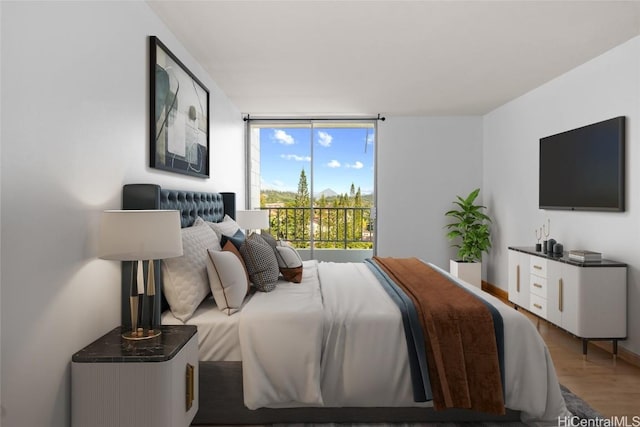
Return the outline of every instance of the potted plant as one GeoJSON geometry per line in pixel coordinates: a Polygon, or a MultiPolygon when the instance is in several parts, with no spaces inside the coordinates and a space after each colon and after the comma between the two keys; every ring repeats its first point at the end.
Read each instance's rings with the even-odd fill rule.
{"type": "Polygon", "coordinates": [[[447,237],[458,242],[451,246],[458,248],[457,256],[458,260],[450,260],[450,270],[451,274],[476,286],[481,288],[481,261],[483,252],[488,252],[491,247],[489,223],[491,223],[491,218],[482,211],[487,207],[475,204],[476,199],[480,191],[479,187],[473,191],[465,198],[456,195],[457,200],[453,202],[458,208],[446,212],[445,216],[451,217],[455,221],[445,226],[448,230],[447,237]]]}

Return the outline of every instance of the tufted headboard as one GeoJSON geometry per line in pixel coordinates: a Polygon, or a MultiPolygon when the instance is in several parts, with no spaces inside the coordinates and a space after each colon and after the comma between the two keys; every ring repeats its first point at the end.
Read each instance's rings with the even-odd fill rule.
{"type": "MultiPolygon", "coordinates": [[[[181,215],[181,228],[190,227],[198,216],[209,222],[220,222],[226,214],[235,219],[235,193],[215,193],[162,189],[159,185],[151,184],[128,184],[123,186],[122,203],[122,209],[162,209],[179,210],[181,215]]],[[[129,305],[129,289],[134,262],[122,262],[121,321],[123,326],[129,327],[131,323],[129,305]]],[[[162,293],[162,280],[160,264],[156,263],[155,269],[156,287],[156,300],[153,307],[161,307],[153,313],[143,312],[143,319],[149,319],[152,314],[159,325],[161,312],[169,307],[162,293]]]]}

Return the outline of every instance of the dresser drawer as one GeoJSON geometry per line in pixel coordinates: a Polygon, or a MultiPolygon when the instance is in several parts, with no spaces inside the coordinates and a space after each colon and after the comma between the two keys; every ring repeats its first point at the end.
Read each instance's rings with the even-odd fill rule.
{"type": "Polygon", "coordinates": [[[530,256],[530,272],[531,274],[543,277],[547,277],[547,260],[541,258],[536,256],[530,256]]]}
{"type": "Polygon", "coordinates": [[[535,294],[530,294],[530,306],[529,308],[531,312],[538,316],[545,318],[547,317],[547,300],[535,294]]]}
{"type": "Polygon", "coordinates": [[[530,292],[535,295],[537,295],[545,299],[549,298],[548,297],[547,292],[548,287],[547,284],[547,278],[531,274],[530,279],[530,292]]]}

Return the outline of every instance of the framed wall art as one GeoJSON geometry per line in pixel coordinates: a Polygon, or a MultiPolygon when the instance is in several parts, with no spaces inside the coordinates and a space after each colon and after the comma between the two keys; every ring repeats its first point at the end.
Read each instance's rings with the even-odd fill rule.
{"type": "Polygon", "coordinates": [[[150,167],[203,178],[209,177],[209,142],[210,138],[209,125],[210,120],[209,107],[209,91],[195,75],[155,36],[150,37],[150,167]]]}

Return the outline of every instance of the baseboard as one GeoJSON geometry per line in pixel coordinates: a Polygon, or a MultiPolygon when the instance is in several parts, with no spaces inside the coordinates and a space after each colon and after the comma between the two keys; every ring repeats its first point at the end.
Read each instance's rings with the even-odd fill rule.
{"type": "Polygon", "coordinates": [[[506,302],[508,301],[508,292],[490,283],[483,280],[482,283],[482,290],[506,302]]]}
{"type": "MultiPolygon", "coordinates": [[[[618,358],[632,365],[640,368],[640,355],[630,351],[619,345],[618,348],[618,358]]],[[[488,282],[482,280],[482,290],[508,303],[508,292],[488,282]]],[[[591,341],[590,343],[610,353],[613,353],[611,343],[604,341],[591,341]]]]}
{"type": "MultiPolygon", "coordinates": [[[[625,361],[630,364],[640,368],[640,355],[630,351],[625,348],[618,345],[618,358],[625,361]]],[[[590,343],[612,354],[612,343],[605,341],[590,341],[590,343]]]]}

